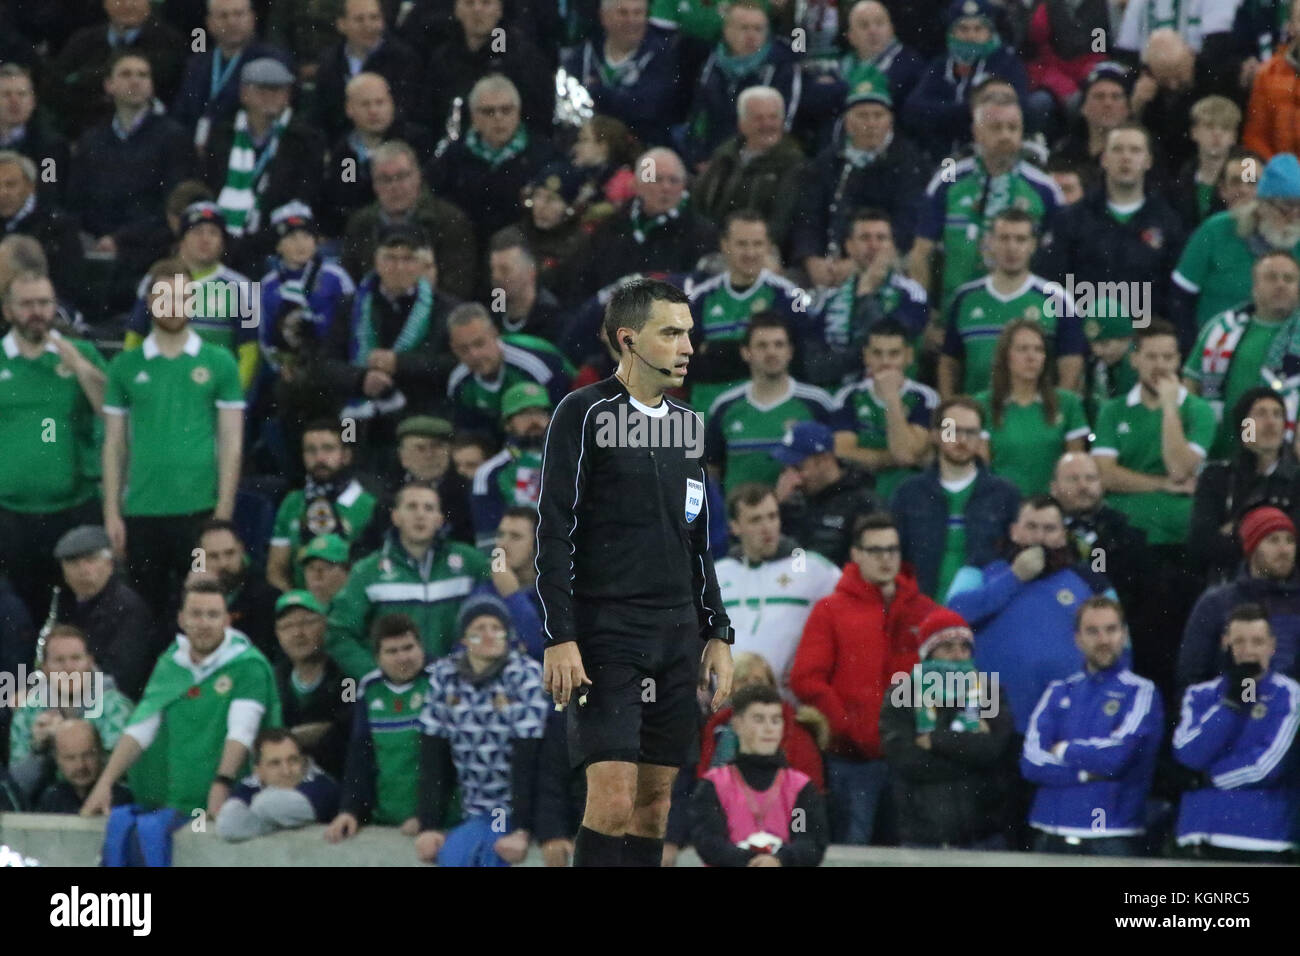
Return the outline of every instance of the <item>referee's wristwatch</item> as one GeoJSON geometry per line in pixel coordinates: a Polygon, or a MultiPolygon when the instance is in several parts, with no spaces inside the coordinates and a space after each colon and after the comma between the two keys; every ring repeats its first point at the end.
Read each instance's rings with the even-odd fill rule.
{"type": "Polygon", "coordinates": [[[735,639],[735,633],[734,628],[730,625],[717,625],[705,629],[704,636],[706,643],[710,640],[718,640],[730,645],[734,645],[735,639]]]}

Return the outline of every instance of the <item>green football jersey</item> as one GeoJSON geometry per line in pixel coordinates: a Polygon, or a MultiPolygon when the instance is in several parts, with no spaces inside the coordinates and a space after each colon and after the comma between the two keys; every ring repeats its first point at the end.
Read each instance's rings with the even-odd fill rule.
{"type": "Polygon", "coordinates": [[[145,339],[141,348],[120,353],[108,366],[104,413],[129,416],[130,447],[124,514],[130,516],[188,515],[215,507],[218,485],[216,448],[218,409],[245,407],[236,361],[229,351],[203,341],[193,330],[176,358],[163,357],[152,334],[145,339]]]}
{"type": "MultiPolygon", "coordinates": [[[[1247,239],[1237,235],[1237,221],[1230,210],[1211,215],[1189,237],[1173,274],[1173,282],[1186,292],[1197,295],[1196,313],[1197,329],[1201,329],[1217,314],[1252,299],[1252,271],[1256,257],[1247,239]]],[[[1292,249],[1292,256],[1300,260],[1300,243],[1292,249]]]]}
{"type": "MultiPolygon", "coordinates": [[[[74,373],[65,365],[52,341],[36,359],[27,359],[19,352],[15,330],[0,339],[0,449],[0,508],[21,513],[45,513],[69,509],[90,500],[97,494],[98,454],[97,416],[74,373]]],[[[108,366],[90,342],[68,339],[83,356],[102,371],[108,366]]]]}
{"type": "Polygon", "coordinates": [[[967,556],[965,518],[965,512],[974,491],[975,480],[973,476],[961,489],[953,491],[945,486],[943,491],[948,513],[947,533],[934,593],[930,597],[941,601],[947,593],[954,577],[965,564],[967,556]]]}
{"type": "MultiPolygon", "coordinates": [[[[1163,414],[1160,408],[1149,408],[1141,402],[1142,387],[1139,383],[1126,395],[1111,400],[1103,406],[1098,418],[1092,455],[1115,457],[1120,466],[1143,474],[1161,476],[1166,474],[1161,448],[1163,414]]],[[[1187,539],[1193,497],[1160,491],[1133,493],[1111,493],[1106,497],[1110,504],[1127,515],[1134,526],[1145,531],[1150,544],[1181,543],[1187,539]]],[[[1204,400],[1180,388],[1179,415],[1187,442],[1204,457],[1214,438],[1217,425],[1212,407],[1204,400]]]]}
{"type": "Polygon", "coordinates": [[[376,505],[376,498],[364,490],[359,482],[353,479],[332,502],[321,499],[308,505],[303,490],[294,490],[287,495],[278,509],[272,530],[271,545],[289,547],[293,582],[296,588],[305,587],[305,581],[298,553],[301,547],[320,534],[336,534],[350,545],[358,540],[372,519],[376,505]]]}
{"type": "MultiPolygon", "coordinates": [[[[836,431],[851,431],[856,434],[858,447],[879,450],[888,449],[886,408],[873,390],[872,380],[868,378],[847,386],[836,395],[837,419],[834,427],[836,431]]],[[[930,429],[933,413],[939,402],[939,396],[932,388],[905,378],[900,397],[908,423],[930,429]]],[[[875,471],[876,492],[882,501],[890,501],[897,486],[918,470],[906,467],[892,467],[875,471]]]]}
{"type": "Polygon", "coordinates": [[[1045,329],[1050,362],[1061,355],[1083,354],[1087,348],[1080,320],[1062,289],[1039,276],[1029,274],[1019,289],[1003,296],[994,289],[991,276],[975,280],[958,289],[948,308],[943,353],[961,362],[963,369],[961,392],[971,395],[991,387],[992,366],[998,339],[1004,326],[1015,319],[1024,318],[1038,322],[1045,329]]]}
{"type": "Polygon", "coordinates": [[[372,740],[376,773],[374,788],[375,799],[371,822],[379,825],[398,826],[417,814],[421,731],[420,714],[429,693],[429,676],[427,668],[412,682],[402,685],[392,684],[378,669],[366,675],[358,689],[358,705],[364,707],[372,740]]]}
{"type": "Polygon", "coordinates": [[[981,158],[971,157],[942,165],[928,184],[917,235],[942,246],[943,260],[941,305],[945,308],[959,287],[987,273],[980,247],[994,217],[1006,208],[1018,208],[1029,214],[1041,228],[1064,202],[1059,188],[1050,176],[1027,162],[1021,160],[1007,173],[990,177],[981,158]]]}
{"type": "Polygon", "coordinates": [[[1041,398],[1037,398],[1029,405],[1020,405],[1009,400],[1004,405],[1000,423],[994,423],[991,390],[978,393],[974,397],[984,410],[985,427],[991,455],[990,470],[1015,484],[1023,497],[1047,493],[1056,461],[1064,451],[1068,441],[1087,437],[1090,431],[1082,401],[1076,393],[1056,388],[1057,409],[1054,422],[1047,422],[1041,398]]]}
{"type": "Polygon", "coordinates": [[[780,444],[786,432],[799,422],[813,420],[830,424],[836,408],[834,399],[822,389],[790,379],[786,393],[766,406],[755,402],[752,382],[736,386],[719,395],[709,412],[705,444],[707,464],[721,469],[724,476],[724,493],[745,481],[774,485],[783,467],[769,452],[780,444]]]}
{"type": "Polygon", "coordinates": [[[573,366],[558,348],[544,339],[522,334],[508,334],[501,337],[502,363],[496,379],[492,381],[481,379],[462,363],[453,369],[448,381],[448,395],[455,409],[458,427],[481,428],[494,433],[500,428],[500,404],[502,396],[514,385],[526,382],[535,382],[547,388],[553,402],[559,402],[575,372],[573,366]],[[556,383],[557,376],[563,381],[556,383]]]}

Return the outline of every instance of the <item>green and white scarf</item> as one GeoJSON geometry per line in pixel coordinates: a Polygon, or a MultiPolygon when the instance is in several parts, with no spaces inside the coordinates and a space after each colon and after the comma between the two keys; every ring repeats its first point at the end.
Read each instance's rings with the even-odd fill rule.
{"type": "Polygon", "coordinates": [[[267,143],[259,159],[249,128],[247,112],[241,109],[236,116],[233,141],[229,156],[226,180],[217,201],[230,234],[237,237],[257,231],[260,221],[259,197],[256,183],[277,152],[279,143],[292,115],[292,107],[287,107],[273,123],[267,143]]]}
{"type": "MultiPolygon", "coordinates": [[[[433,290],[429,280],[422,278],[417,282],[415,302],[402,327],[392,347],[392,351],[399,353],[406,352],[423,342],[429,331],[433,300],[433,290]]],[[[372,313],[373,297],[379,293],[377,279],[372,287],[361,291],[360,296],[357,335],[357,350],[353,361],[354,365],[364,366],[370,352],[375,346],[376,336],[372,313]]]]}
{"type": "Polygon", "coordinates": [[[634,199],[629,212],[629,217],[632,228],[632,234],[638,244],[644,244],[648,235],[668,222],[678,219],[687,206],[689,195],[687,192],[675,207],[661,214],[647,219],[642,212],[642,204],[640,198],[634,199]]]}
{"type": "Polygon", "coordinates": [[[526,126],[521,122],[510,140],[498,148],[493,148],[485,142],[476,130],[471,129],[465,139],[466,147],[472,155],[487,163],[493,169],[518,156],[529,146],[529,140],[526,126]]]}

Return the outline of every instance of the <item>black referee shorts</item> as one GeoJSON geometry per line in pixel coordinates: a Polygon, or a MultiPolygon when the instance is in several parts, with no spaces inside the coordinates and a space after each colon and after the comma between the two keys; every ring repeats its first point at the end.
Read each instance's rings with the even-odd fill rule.
{"type": "Polygon", "coordinates": [[[583,705],[576,691],[567,708],[568,747],[572,766],[578,769],[599,761],[621,761],[681,767],[688,761],[701,724],[696,692],[702,649],[695,607],[656,612],[608,604],[575,606],[577,642],[587,676],[593,681],[583,705]]]}

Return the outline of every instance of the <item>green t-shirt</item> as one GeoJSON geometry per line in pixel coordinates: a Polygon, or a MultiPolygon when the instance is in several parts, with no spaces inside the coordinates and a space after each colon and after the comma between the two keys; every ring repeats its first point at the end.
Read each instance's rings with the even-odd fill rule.
{"type": "MultiPolygon", "coordinates": [[[[11,330],[0,342],[0,488],[0,508],[21,513],[47,513],[72,508],[95,497],[98,453],[97,419],[92,406],[71,369],[66,367],[52,343],[36,359],[26,359],[19,353],[15,332],[11,330]]],[[[102,371],[107,365],[91,343],[69,339],[82,355],[102,371]]]]}
{"type": "MultiPolygon", "coordinates": [[[[1212,459],[1230,458],[1239,444],[1240,423],[1230,421],[1232,411],[1241,395],[1250,389],[1264,384],[1260,373],[1269,348],[1284,322],[1269,323],[1252,316],[1236,345],[1222,388],[1223,412],[1210,453],[1212,459]]],[[[1207,323],[1202,329],[1182,371],[1184,376],[1195,381],[1201,381],[1200,359],[1207,338],[1216,323],[1207,323]]]]}
{"type": "Polygon", "coordinates": [[[375,802],[370,821],[379,825],[398,826],[417,814],[421,731],[420,714],[429,693],[429,674],[423,670],[411,684],[393,685],[377,670],[367,675],[361,686],[357,704],[365,707],[372,740],[376,773],[374,785],[375,802]]]}
{"type": "Polygon", "coordinates": [[[724,494],[743,482],[756,482],[774,486],[783,467],[769,452],[780,444],[786,432],[799,422],[814,420],[830,424],[836,409],[835,400],[825,390],[790,379],[786,393],[768,406],[754,403],[752,382],[736,386],[719,395],[709,410],[705,446],[707,463],[723,470],[724,494]]]}
{"type": "Polygon", "coordinates": [[[216,448],[218,408],[245,408],[237,365],[229,351],[203,341],[192,331],[178,357],[169,359],[160,353],[152,333],[139,349],[122,352],[109,363],[104,408],[106,414],[127,415],[130,437],[124,515],[137,516],[181,515],[210,510],[216,504],[218,485],[216,448]]]}
{"type": "Polygon", "coordinates": [[[995,291],[990,276],[963,285],[955,294],[948,308],[943,353],[962,362],[963,373],[961,392],[972,395],[990,387],[992,365],[998,339],[1004,326],[1016,318],[1037,320],[1046,333],[1050,362],[1062,354],[1079,354],[1084,349],[1080,318],[1059,298],[1050,292],[1047,280],[1031,274],[1019,289],[1005,296],[995,291]]]}
{"type": "MultiPolygon", "coordinates": [[[[888,449],[887,418],[885,407],[872,390],[872,382],[870,378],[845,387],[835,396],[838,409],[835,431],[852,431],[857,434],[857,447],[880,450],[888,449]]],[[[908,423],[930,429],[933,413],[939,402],[939,396],[932,388],[905,378],[900,397],[908,423]]],[[[895,489],[917,469],[906,467],[891,467],[874,472],[877,494],[883,502],[891,500],[895,489]]]]}
{"type": "MultiPolygon", "coordinates": [[[[1120,466],[1142,474],[1163,476],[1167,474],[1161,452],[1162,412],[1159,407],[1152,409],[1142,403],[1140,383],[1126,395],[1113,399],[1104,405],[1099,414],[1092,453],[1097,456],[1115,456],[1120,466]]],[[[1187,537],[1192,504],[1192,496],[1153,491],[1134,493],[1111,493],[1106,497],[1111,506],[1126,514],[1133,525],[1145,531],[1150,544],[1182,543],[1187,537]]],[[[1187,441],[1203,455],[1212,443],[1217,425],[1211,405],[1197,396],[1181,391],[1179,413],[1187,441]]]]}
{"type": "Polygon", "coordinates": [[[994,217],[1006,208],[1019,208],[1029,214],[1040,227],[1063,203],[1060,191],[1050,176],[1028,163],[1021,161],[1008,173],[990,178],[980,158],[972,157],[941,167],[928,184],[917,236],[942,245],[943,261],[941,307],[946,308],[959,287],[985,274],[981,245],[994,217]]]}
{"type": "Polygon", "coordinates": [[[332,502],[321,500],[309,507],[303,490],[294,490],[287,495],[278,509],[272,530],[271,545],[290,547],[292,576],[295,588],[303,587],[305,581],[298,554],[300,547],[320,534],[337,534],[351,546],[358,540],[372,519],[376,504],[376,498],[364,490],[359,482],[353,479],[332,502]]]}
{"type": "MultiPolygon", "coordinates": [[[[1246,240],[1237,235],[1237,224],[1230,210],[1211,215],[1190,235],[1173,275],[1173,280],[1182,289],[1197,296],[1196,318],[1198,331],[1215,316],[1250,299],[1252,295],[1252,271],[1255,260],[1246,240]]],[[[1300,258],[1300,243],[1291,251],[1294,257],[1300,258]]]]}
{"type": "Polygon", "coordinates": [[[994,425],[991,389],[973,396],[983,409],[991,455],[990,470],[1015,484],[1023,497],[1041,493],[1047,493],[1056,461],[1064,451],[1067,441],[1079,438],[1086,438],[1090,430],[1081,399],[1073,392],[1056,388],[1057,413],[1053,424],[1046,421],[1041,397],[1025,407],[1009,400],[1004,404],[1001,425],[994,425]]]}
{"type": "Polygon", "coordinates": [[[937,600],[946,594],[955,575],[966,562],[966,543],[965,512],[970,499],[973,494],[976,476],[972,476],[966,485],[958,491],[952,491],[944,485],[943,490],[948,510],[948,524],[944,550],[939,569],[935,590],[930,596],[937,600]]]}

